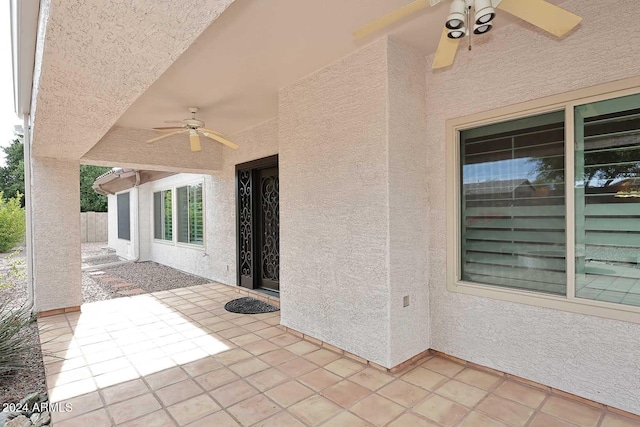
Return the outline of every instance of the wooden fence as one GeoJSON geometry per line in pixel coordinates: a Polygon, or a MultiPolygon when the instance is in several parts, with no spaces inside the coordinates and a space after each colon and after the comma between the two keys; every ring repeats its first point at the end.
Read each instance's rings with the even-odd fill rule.
{"type": "Polygon", "coordinates": [[[108,213],[104,212],[81,212],[81,239],[82,243],[97,242],[107,242],[108,238],[108,213]]]}

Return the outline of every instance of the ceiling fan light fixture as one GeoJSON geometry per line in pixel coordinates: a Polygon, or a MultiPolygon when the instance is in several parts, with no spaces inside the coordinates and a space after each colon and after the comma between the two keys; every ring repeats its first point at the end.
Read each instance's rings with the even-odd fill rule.
{"type": "Polygon", "coordinates": [[[491,0],[475,0],[474,6],[475,10],[475,24],[480,25],[486,24],[492,21],[496,16],[494,7],[492,5],[491,0]]]}
{"type": "Polygon", "coordinates": [[[452,30],[458,30],[464,28],[466,23],[466,4],[464,0],[453,0],[451,6],[449,14],[445,25],[447,29],[452,30]]]}
{"type": "Polygon", "coordinates": [[[485,24],[478,24],[474,25],[474,28],[473,33],[477,35],[479,35],[484,34],[488,32],[493,28],[492,24],[489,22],[485,24]]]}
{"type": "Polygon", "coordinates": [[[461,28],[461,29],[450,30],[447,36],[451,39],[458,39],[463,38],[466,34],[466,30],[465,28],[461,28]]]}

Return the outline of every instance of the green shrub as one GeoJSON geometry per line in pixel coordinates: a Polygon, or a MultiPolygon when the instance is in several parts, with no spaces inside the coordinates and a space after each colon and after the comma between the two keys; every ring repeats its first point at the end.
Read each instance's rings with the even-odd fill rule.
{"type": "Polygon", "coordinates": [[[28,308],[11,309],[7,302],[0,304],[0,379],[6,378],[16,370],[25,368],[24,361],[27,359],[23,356],[28,352],[33,351],[34,346],[25,336],[28,331],[28,327],[32,319],[28,308]]]}
{"type": "Polygon", "coordinates": [[[24,210],[21,206],[21,202],[22,194],[18,193],[15,197],[5,199],[3,193],[0,191],[0,252],[4,253],[8,252],[24,239],[26,223],[24,210]]]}

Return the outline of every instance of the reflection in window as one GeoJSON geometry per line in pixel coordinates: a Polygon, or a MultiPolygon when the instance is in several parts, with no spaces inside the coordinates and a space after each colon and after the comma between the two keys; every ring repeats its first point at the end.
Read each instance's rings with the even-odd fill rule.
{"type": "Polygon", "coordinates": [[[564,112],[556,112],[482,127],[461,132],[461,180],[463,188],[461,195],[461,280],[491,285],[564,295],[566,291],[566,252],[564,140],[564,112]]]}
{"type": "Polygon", "coordinates": [[[164,190],[166,191],[154,192],[154,238],[157,239],[170,241],[173,239],[172,230],[172,190],[164,190]]]}
{"type": "Polygon", "coordinates": [[[636,95],[576,107],[576,159],[575,215],[576,227],[576,297],[640,306],[640,108],[640,96],[636,95]]]}

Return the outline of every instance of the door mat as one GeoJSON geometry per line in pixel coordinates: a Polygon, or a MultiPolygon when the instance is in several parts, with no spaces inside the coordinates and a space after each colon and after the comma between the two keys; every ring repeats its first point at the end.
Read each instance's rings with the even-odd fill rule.
{"type": "Polygon", "coordinates": [[[258,299],[250,297],[242,297],[229,302],[224,306],[225,310],[235,313],[246,314],[254,314],[274,312],[279,310],[279,308],[258,299]]]}

